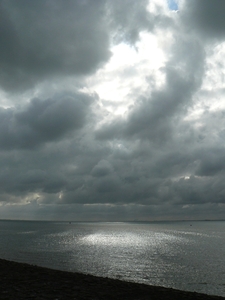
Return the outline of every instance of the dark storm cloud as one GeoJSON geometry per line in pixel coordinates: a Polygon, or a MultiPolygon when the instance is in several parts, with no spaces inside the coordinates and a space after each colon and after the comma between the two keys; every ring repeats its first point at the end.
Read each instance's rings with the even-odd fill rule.
{"type": "MultiPolygon", "coordinates": [[[[224,110],[214,113],[206,108],[202,114],[191,115],[199,96],[209,101],[209,95],[198,94],[205,76],[206,54],[201,34],[222,36],[222,19],[214,25],[208,14],[213,1],[206,1],[204,8],[200,1],[186,1],[184,12],[180,12],[170,18],[163,14],[163,10],[158,7],[153,15],[146,10],[147,1],[137,1],[129,0],[119,1],[59,0],[53,1],[1,0],[1,21],[0,82],[3,88],[14,91],[18,88],[25,89],[42,81],[56,78],[61,90],[60,78],[66,81],[70,75],[89,75],[107,62],[110,56],[110,38],[116,43],[122,41],[134,46],[143,31],[159,32],[165,30],[165,40],[174,45],[168,50],[164,66],[160,71],[166,81],[158,88],[151,70],[146,79],[148,86],[147,91],[136,91],[131,85],[129,92],[132,104],[124,117],[109,116],[111,121],[102,122],[106,119],[105,111],[101,110],[99,102],[104,106],[107,101],[96,96],[82,93],[63,93],[57,96],[36,98],[24,105],[24,100],[13,108],[0,108],[0,201],[6,203],[25,203],[23,216],[36,212],[38,218],[55,218],[62,219],[71,218],[86,219],[143,219],[160,218],[173,216],[183,218],[190,216],[198,218],[203,208],[208,216],[211,211],[217,215],[225,200],[224,182],[225,178],[224,150],[224,110]],[[203,27],[205,21],[209,16],[210,23],[203,27]],[[195,28],[194,35],[190,28],[195,28]]],[[[215,1],[222,11],[222,2],[215,1]]],[[[2,211],[8,212],[8,206],[4,205],[2,211]]],[[[126,75],[119,77],[126,83],[126,75]]],[[[125,99],[117,99],[119,104],[125,99]]],[[[112,102],[111,108],[117,106],[112,102]]]]}
{"type": "Polygon", "coordinates": [[[201,152],[201,157],[199,163],[199,165],[196,171],[196,175],[201,176],[212,176],[218,174],[222,172],[223,173],[225,169],[225,155],[224,146],[223,148],[221,147],[220,149],[216,148],[207,149],[207,150],[202,153],[201,152]]]}
{"type": "Polygon", "coordinates": [[[91,174],[95,177],[100,177],[110,174],[112,171],[112,167],[107,161],[103,160],[101,161],[92,169],[91,174]]]}
{"type": "Polygon", "coordinates": [[[212,203],[225,203],[225,190],[223,185],[224,175],[221,177],[208,178],[192,176],[188,179],[183,178],[173,184],[172,187],[173,198],[177,203],[184,204],[189,204],[212,203]]]}
{"type": "Polygon", "coordinates": [[[39,146],[44,143],[61,139],[71,132],[82,127],[85,122],[85,118],[89,108],[92,98],[84,94],[78,94],[65,95],[45,100],[35,99],[31,100],[27,106],[21,110],[15,108],[3,109],[0,110],[0,149],[33,148],[39,146]]]}
{"type": "Polygon", "coordinates": [[[118,0],[113,1],[108,1],[110,13],[112,16],[112,26],[117,29],[115,35],[115,39],[118,41],[125,41],[133,44],[139,39],[139,35],[140,31],[145,30],[153,30],[155,21],[154,16],[149,13],[146,9],[148,2],[147,0],[138,1],[132,0],[126,0],[122,1],[118,0]]]}
{"type": "Polygon", "coordinates": [[[48,0],[33,1],[25,0],[20,1],[12,0],[0,0],[0,42],[1,46],[0,53],[0,85],[8,91],[18,90],[23,90],[31,87],[38,83],[51,77],[55,78],[74,75],[83,76],[94,72],[106,62],[111,57],[110,46],[110,40],[114,36],[116,40],[125,40],[133,43],[138,39],[140,30],[151,30],[154,26],[153,18],[146,9],[147,1],[143,0],[138,2],[134,1],[116,1],[98,0],[94,1],[86,0],[58,0],[54,1],[48,0]]]}
{"type": "Polygon", "coordinates": [[[198,31],[206,37],[214,39],[221,38],[225,38],[225,20],[224,18],[225,2],[220,0],[208,0],[204,1],[200,0],[186,0],[185,5],[185,10],[183,11],[182,18],[184,18],[187,28],[191,28],[195,31],[198,31]]]}
{"type": "Polygon", "coordinates": [[[185,206],[179,205],[175,206],[168,205],[162,206],[154,205],[150,206],[146,205],[90,205],[82,205],[78,204],[72,205],[39,205],[36,201],[23,205],[22,211],[20,206],[14,205],[2,205],[0,212],[0,217],[4,219],[9,216],[13,219],[18,219],[18,215],[22,218],[20,219],[31,220],[35,218],[39,220],[62,220],[66,221],[71,220],[84,221],[115,221],[113,220],[122,221],[132,221],[137,220],[142,221],[151,220],[172,220],[176,219],[180,220],[182,219],[191,220],[198,219],[200,215],[201,217],[203,210],[205,219],[215,219],[215,215],[220,219],[224,218],[223,209],[220,205],[209,203],[210,204],[189,205],[185,206]]]}
{"type": "Polygon", "coordinates": [[[0,54],[0,82],[3,88],[10,90],[27,88],[39,81],[45,79],[50,76],[54,77],[73,74],[82,75],[87,74],[94,71],[110,57],[109,46],[109,37],[106,29],[107,25],[104,21],[104,1],[99,0],[95,1],[81,0],[72,1],[68,0],[46,1],[42,0],[38,1],[30,1],[24,0],[20,1],[10,0],[8,1],[0,0],[0,25],[1,29],[0,40],[1,45],[0,54]]]}

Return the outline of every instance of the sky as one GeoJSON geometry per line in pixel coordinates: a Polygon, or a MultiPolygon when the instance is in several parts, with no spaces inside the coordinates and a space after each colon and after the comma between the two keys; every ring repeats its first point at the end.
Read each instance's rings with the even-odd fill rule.
{"type": "Polygon", "coordinates": [[[103,221],[134,221],[212,219],[225,219],[225,85],[225,65],[224,61],[225,47],[225,1],[216,0],[70,0],[0,0],[0,198],[0,219],[103,221]]]}

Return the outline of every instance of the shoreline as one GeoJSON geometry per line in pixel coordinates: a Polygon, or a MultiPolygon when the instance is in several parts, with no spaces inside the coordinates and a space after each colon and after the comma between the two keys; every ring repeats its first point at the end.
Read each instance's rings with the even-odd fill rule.
{"type": "Polygon", "coordinates": [[[50,269],[42,267],[0,259],[0,299],[34,299],[38,300],[45,299],[63,300],[61,299],[92,300],[108,300],[112,299],[123,300],[157,300],[161,299],[170,300],[190,300],[214,300],[225,300],[225,297],[208,295],[192,292],[183,291],[174,289],[122,281],[115,279],[96,277],[95,276],[50,269]]]}

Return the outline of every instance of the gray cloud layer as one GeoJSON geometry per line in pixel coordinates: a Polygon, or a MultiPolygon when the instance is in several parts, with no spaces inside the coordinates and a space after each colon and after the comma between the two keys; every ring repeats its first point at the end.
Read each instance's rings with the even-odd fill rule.
{"type": "MultiPolygon", "coordinates": [[[[11,208],[11,216],[25,217],[51,218],[55,210],[57,218],[67,218],[116,219],[193,218],[221,218],[225,202],[225,191],[224,187],[225,171],[224,137],[225,127],[223,107],[213,112],[205,105],[200,117],[191,117],[206,75],[207,52],[206,47],[224,39],[225,22],[222,16],[224,6],[223,1],[205,1],[204,6],[200,0],[186,1],[183,10],[174,16],[163,12],[159,7],[153,14],[146,9],[148,1],[138,1],[128,0],[120,1],[58,0],[54,1],[0,0],[0,45],[0,84],[3,90],[13,94],[37,87],[39,83],[57,79],[60,86],[60,79],[89,76],[100,69],[111,58],[110,43],[125,42],[135,46],[142,31],[149,32],[165,31],[165,36],[169,32],[173,38],[172,48],[168,50],[165,66],[161,70],[165,78],[165,83],[157,88],[147,77],[148,91],[136,93],[130,85],[130,97],[135,99],[126,116],[110,118],[110,121],[100,122],[104,115],[100,108],[97,95],[86,92],[79,92],[77,87],[73,87],[73,91],[64,91],[51,97],[35,98],[20,101],[20,93],[15,107],[0,108],[0,199],[3,204],[3,211],[10,217],[10,210],[6,204],[16,203],[25,204],[23,213],[17,208],[11,208]],[[77,211],[72,214],[73,207],[77,211]]],[[[210,95],[206,95],[202,102],[210,95]]]]}
{"type": "Polygon", "coordinates": [[[194,31],[198,31],[206,37],[213,39],[220,39],[220,38],[224,39],[225,31],[225,22],[223,14],[225,7],[225,2],[218,0],[212,1],[208,0],[204,2],[204,6],[201,0],[191,0],[185,2],[186,8],[184,12],[183,17],[186,21],[185,25],[188,27],[193,29],[194,31]]]}
{"type": "Polygon", "coordinates": [[[98,0],[94,1],[86,0],[69,0],[45,1],[41,0],[36,2],[30,1],[0,0],[0,25],[1,29],[0,38],[1,47],[0,52],[0,83],[3,88],[7,90],[22,90],[33,86],[39,82],[51,77],[55,78],[72,75],[82,76],[94,72],[110,58],[110,40],[114,37],[117,41],[124,38],[131,42],[135,42],[138,38],[140,30],[147,29],[151,30],[154,26],[153,21],[150,15],[146,10],[146,0],[141,0],[138,4],[132,0],[122,2],[118,1],[110,1],[98,0]]]}
{"type": "Polygon", "coordinates": [[[17,88],[19,89],[26,88],[50,76],[63,76],[71,74],[83,75],[92,72],[110,57],[109,46],[109,38],[105,24],[104,7],[104,2],[100,0],[94,1],[81,1],[83,0],[72,1],[68,0],[64,1],[16,1],[12,0],[8,1],[0,0],[1,29],[0,42],[2,46],[0,52],[0,61],[1,67],[0,80],[3,87],[10,90],[17,88]]]}
{"type": "Polygon", "coordinates": [[[20,148],[34,148],[44,143],[61,139],[72,131],[81,128],[84,124],[88,108],[92,98],[81,94],[67,96],[66,95],[53,99],[42,100],[38,99],[33,99],[22,111],[14,109],[1,109],[0,114],[0,148],[6,150],[20,148]]]}

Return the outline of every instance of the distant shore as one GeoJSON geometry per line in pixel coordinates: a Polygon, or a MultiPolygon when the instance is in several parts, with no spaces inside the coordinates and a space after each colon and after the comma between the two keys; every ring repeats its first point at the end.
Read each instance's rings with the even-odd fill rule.
{"type": "Polygon", "coordinates": [[[55,270],[4,260],[0,259],[0,299],[34,299],[38,300],[43,299],[53,299],[57,300],[66,299],[72,299],[83,300],[87,299],[94,300],[108,300],[113,299],[120,300],[161,300],[180,300],[184,299],[197,300],[214,300],[225,299],[224,297],[206,295],[192,292],[188,292],[167,288],[150,286],[146,285],[127,282],[112,279],[96,277],[94,276],[55,270]]]}

